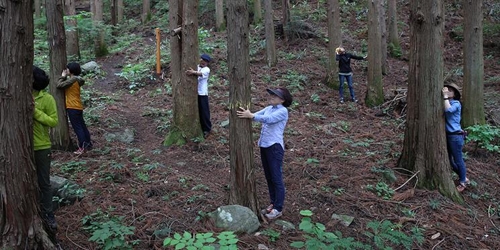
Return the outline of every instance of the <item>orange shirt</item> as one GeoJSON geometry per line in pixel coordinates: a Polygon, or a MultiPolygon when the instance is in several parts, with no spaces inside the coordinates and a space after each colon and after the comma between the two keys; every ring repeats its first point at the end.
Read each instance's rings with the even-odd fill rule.
{"type": "Polygon", "coordinates": [[[67,77],[60,77],[58,83],[57,87],[65,90],[65,100],[66,108],[69,109],[84,110],[83,105],[81,99],[81,92],[80,87],[84,84],[84,80],[79,77],[74,76],[67,79],[67,77]]]}

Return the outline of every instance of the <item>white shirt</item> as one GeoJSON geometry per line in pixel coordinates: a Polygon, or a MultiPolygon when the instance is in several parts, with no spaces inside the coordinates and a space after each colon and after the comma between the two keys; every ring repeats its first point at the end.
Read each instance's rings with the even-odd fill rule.
{"type": "Polygon", "coordinates": [[[200,76],[198,76],[198,95],[203,96],[208,96],[208,78],[210,74],[210,69],[207,67],[205,67],[201,68],[198,64],[198,72],[200,72],[203,74],[200,76]]]}

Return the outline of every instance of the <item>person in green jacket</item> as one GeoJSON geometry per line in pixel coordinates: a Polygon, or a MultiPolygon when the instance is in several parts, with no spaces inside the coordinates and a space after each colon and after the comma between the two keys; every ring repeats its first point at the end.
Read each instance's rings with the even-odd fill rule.
{"type": "Polygon", "coordinates": [[[45,90],[49,83],[49,78],[43,70],[33,65],[33,87],[34,111],[33,123],[34,149],[34,155],[40,194],[40,200],[42,216],[50,229],[55,230],[57,229],[57,225],[53,211],[52,202],[53,195],[51,191],[50,176],[51,154],[51,142],[48,128],[57,126],[58,118],[56,103],[53,97],[48,93],[45,90]]]}

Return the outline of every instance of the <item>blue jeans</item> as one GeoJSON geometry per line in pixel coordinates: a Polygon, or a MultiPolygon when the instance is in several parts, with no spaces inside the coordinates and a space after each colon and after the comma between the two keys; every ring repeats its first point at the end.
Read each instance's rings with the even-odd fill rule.
{"type": "Polygon", "coordinates": [[[343,92],[344,90],[344,79],[347,81],[349,90],[350,92],[351,99],[354,100],[355,98],[354,90],[353,88],[352,75],[340,75],[339,73],[339,94],[341,99],[343,100],[344,96],[343,92]]]}
{"type": "Polygon", "coordinates": [[[464,144],[464,140],[463,135],[447,135],[447,145],[449,160],[454,172],[459,176],[459,180],[462,184],[466,182],[466,168],[462,153],[462,149],[464,144]]]}
{"type": "Polygon", "coordinates": [[[279,143],[276,143],[271,146],[267,148],[260,147],[261,159],[262,163],[264,172],[268,187],[270,200],[270,204],[273,204],[273,208],[281,212],[283,208],[285,196],[285,188],[282,175],[282,169],[284,153],[284,149],[282,147],[279,143]]]}
{"type": "Polygon", "coordinates": [[[78,140],[78,147],[81,148],[88,149],[92,147],[92,143],[91,141],[90,134],[85,124],[85,122],[83,116],[83,111],[81,110],[71,109],[67,109],[67,113],[71,124],[76,135],[78,140]]]}

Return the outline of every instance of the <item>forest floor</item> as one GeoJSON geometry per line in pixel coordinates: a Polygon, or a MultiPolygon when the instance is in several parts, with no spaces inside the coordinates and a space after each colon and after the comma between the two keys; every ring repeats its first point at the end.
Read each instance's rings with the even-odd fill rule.
{"type": "MultiPolygon", "coordinates": [[[[416,189],[413,174],[397,168],[397,162],[402,150],[405,119],[400,106],[390,102],[395,96],[395,90],[407,87],[408,62],[390,57],[388,74],[383,79],[387,104],[378,108],[369,108],[364,105],[367,81],[366,62],[353,62],[355,90],[360,103],[338,103],[338,93],[324,84],[327,48],[323,38],[277,40],[278,66],[271,68],[266,66],[264,47],[252,55],[251,65],[253,112],[267,105],[266,88],[272,86],[286,86],[291,89],[296,103],[290,110],[290,118],[285,134],[286,149],[283,172],[287,192],[283,219],[294,224],[297,228],[302,218],[300,210],[313,211],[312,221],[324,224],[327,232],[340,231],[344,236],[372,245],[374,240],[364,234],[370,222],[387,220],[398,225],[399,229],[411,236],[414,226],[423,230],[424,243],[412,245],[418,249],[500,249],[500,156],[480,149],[475,152],[473,144],[467,144],[464,149],[469,177],[473,183],[463,192],[464,204],[457,204],[435,191],[416,189]],[[387,183],[388,187],[379,186],[379,191],[396,190],[392,198],[386,199],[369,190],[368,185],[376,186],[380,183],[387,183]],[[354,216],[354,222],[347,227],[330,218],[334,213],[354,216]],[[388,178],[386,173],[394,173],[395,179],[388,178]]],[[[163,238],[154,236],[155,231],[168,227],[173,232],[220,232],[204,215],[220,206],[228,204],[229,164],[229,127],[224,125],[229,119],[227,107],[229,88],[227,73],[225,45],[214,49],[211,66],[212,74],[209,88],[213,133],[204,141],[169,147],[162,146],[172,115],[173,97],[165,91],[169,81],[168,72],[162,77],[155,76],[152,70],[145,86],[135,91],[129,91],[127,82],[116,74],[134,54],[116,53],[97,60],[106,76],[96,78],[94,83],[86,87],[90,95],[86,118],[95,148],[80,156],[67,152],[54,152],[53,172],[74,181],[86,190],[84,199],[72,205],[59,208],[56,213],[59,225],[58,238],[64,249],[100,249],[99,245],[88,240],[91,236],[82,221],[94,220],[107,221],[123,216],[122,225],[135,227],[134,234],[126,239],[135,244],[133,249],[162,249],[163,238]],[[123,142],[113,139],[113,135],[123,134],[128,129],[134,132],[132,142],[123,142]]],[[[283,231],[276,223],[261,224],[260,235],[239,235],[238,249],[257,249],[261,243],[271,249],[290,249],[290,243],[302,239],[301,230],[283,231]],[[273,231],[280,233],[278,237],[267,236],[273,231]]],[[[491,79],[485,85],[486,113],[498,112],[500,81],[491,80],[500,75],[500,49],[493,47],[485,50],[485,79],[491,79]]],[[[445,51],[446,72],[461,68],[461,45],[447,37],[445,51]]],[[[264,207],[268,204],[267,188],[261,167],[258,146],[254,144],[257,191],[260,206],[264,207]]],[[[360,36],[346,37],[347,50],[360,51],[360,36]]],[[[217,43],[225,40],[225,33],[214,32],[209,39],[217,43]]],[[[403,50],[408,51],[408,29],[402,32],[403,50]]],[[[152,37],[145,36],[144,43],[136,46],[154,46],[152,37]]],[[[257,143],[260,127],[255,125],[254,138],[257,143]]],[[[263,39],[263,33],[251,33],[258,39],[263,39]]]]}

